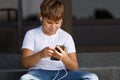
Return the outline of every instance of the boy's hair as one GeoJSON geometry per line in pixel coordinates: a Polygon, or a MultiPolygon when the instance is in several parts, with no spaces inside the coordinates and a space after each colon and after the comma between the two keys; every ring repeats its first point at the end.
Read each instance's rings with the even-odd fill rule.
{"type": "Polygon", "coordinates": [[[59,0],[43,0],[43,2],[40,7],[41,11],[41,16],[49,19],[52,20],[56,21],[62,19],[64,15],[64,7],[63,3],[59,0]]]}

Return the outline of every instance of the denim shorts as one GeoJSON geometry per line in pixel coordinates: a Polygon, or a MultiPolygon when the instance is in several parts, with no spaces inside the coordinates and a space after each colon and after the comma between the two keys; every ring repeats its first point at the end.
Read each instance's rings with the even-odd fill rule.
{"type": "Polygon", "coordinates": [[[64,70],[47,70],[37,69],[34,69],[30,70],[25,74],[20,77],[20,80],[98,80],[98,76],[96,74],[88,72],[82,71],[78,71],[64,70]]]}

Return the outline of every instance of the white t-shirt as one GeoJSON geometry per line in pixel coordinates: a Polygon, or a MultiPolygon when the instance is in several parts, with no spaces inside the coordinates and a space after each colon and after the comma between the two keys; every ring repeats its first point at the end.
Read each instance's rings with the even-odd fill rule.
{"type": "MultiPolygon", "coordinates": [[[[35,53],[34,54],[38,52],[39,51],[40,51],[46,47],[49,47],[47,46],[54,48],[55,48],[56,45],[64,45],[66,48],[69,54],[70,53],[76,52],[75,47],[75,46],[72,36],[63,30],[61,28],[57,30],[56,34],[49,36],[43,33],[42,29],[42,25],[41,27],[35,28],[30,30],[26,32],[23,42],[22,48],[26,48],[31,50],[35,53]]],[[[30,68],[31,69],[38,69],[53,70],[60,70],[65,68],[64,64],[60,61],[49,60],[51,59],[49,58],[42,58],[36,65],[30,68]]]]}

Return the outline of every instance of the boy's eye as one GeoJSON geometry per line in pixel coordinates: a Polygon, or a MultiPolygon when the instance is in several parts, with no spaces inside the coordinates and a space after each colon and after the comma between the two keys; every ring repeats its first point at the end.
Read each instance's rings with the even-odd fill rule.
{"type": "Polygon", "coordinates": [[[59,24],[59,22],[56,22],[56,24],[59,24]]]}
{"type": "Polygon", "coordinates": [[[49,22],[47,21],[48,24],[52,24],[52,22],[49,22]]]}
{"type": "MultiPolygon", "coordinates": [[[[54,24],[51,22],[47,21],[48,24],[54,24]]],[[[59,22],[55,22],[55,24],[59,24],[59,22]]]]}

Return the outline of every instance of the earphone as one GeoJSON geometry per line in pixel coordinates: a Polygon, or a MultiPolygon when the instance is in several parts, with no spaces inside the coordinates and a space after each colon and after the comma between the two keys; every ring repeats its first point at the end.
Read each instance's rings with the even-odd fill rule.
{"type": "Polygon", "coordinates": [[[42,21],[42,17],[40,17],[40,21],[42,21]]]}

